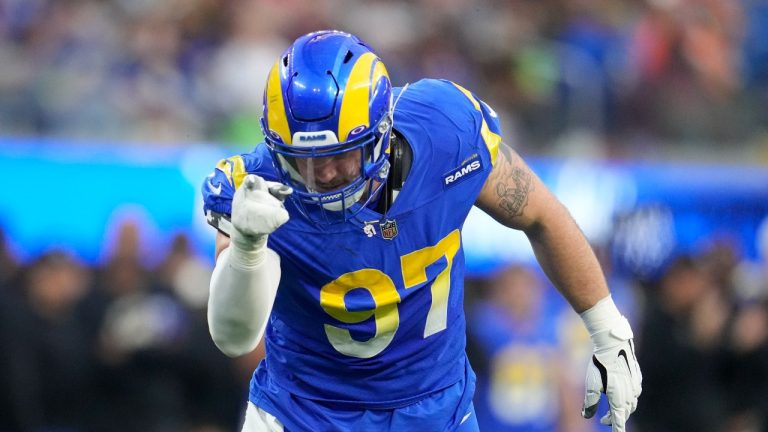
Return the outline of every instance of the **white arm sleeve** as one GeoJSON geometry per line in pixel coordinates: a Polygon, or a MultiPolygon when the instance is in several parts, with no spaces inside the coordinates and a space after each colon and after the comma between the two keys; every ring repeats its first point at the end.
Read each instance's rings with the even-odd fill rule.
{"type": "Polygon", "coordinates": [[[221,252],[217,260],[211,279],[207,314],[210,333],[215,344],[223,353],[231,357],[243,355],[254,350],[263,334],[273,306],[281,274],[279,256],[273,251],[265,247],[257,252],[263,255],[256,260],[243,259],[242,254],[233,243],[221,252]]]}

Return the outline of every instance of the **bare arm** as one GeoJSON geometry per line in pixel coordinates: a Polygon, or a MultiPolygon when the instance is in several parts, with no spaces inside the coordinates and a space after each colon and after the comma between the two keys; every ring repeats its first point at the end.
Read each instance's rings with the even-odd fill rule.
{"type": "Polygon", "coordinates": [[[602,270],[595,255],[588,242],[568,211],[531,170],[517,153],[503,143],[499,150],[496,165],[483,187],[475,204],[503,225],[523,231],[530,241],[538,261],[549,278],[577,312],[581,313],[596,304],[599,300],[608,296],[609,292],[602,270]]]}

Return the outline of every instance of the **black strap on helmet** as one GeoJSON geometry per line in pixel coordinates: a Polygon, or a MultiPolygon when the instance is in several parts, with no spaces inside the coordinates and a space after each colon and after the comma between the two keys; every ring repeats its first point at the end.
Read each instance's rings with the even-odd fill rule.
{"type": "Polygon", "coordinates": [[[390,144],[390,154],[389,159],[391,168],[388,178],[384,187],[384,196],[379,201],[377,210],[385,215],[394,200],[394,191],[399,192],[402,188],[411,168],[413,156],[412,148],[406,139],[400,134],[393,129],[390,144]]]}

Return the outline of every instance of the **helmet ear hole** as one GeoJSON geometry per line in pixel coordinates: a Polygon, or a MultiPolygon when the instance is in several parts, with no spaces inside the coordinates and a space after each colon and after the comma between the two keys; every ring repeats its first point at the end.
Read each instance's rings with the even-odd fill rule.
{"type": "Polygon", "coordinates": [[[284,67],[287,67],[288,65],[288,57],[287,55],[283,57],[282,62],[284,67]]]}
{"type": "Polygon", "coordinates": [[[344,65],[345,64],[349,62],[352,58],[354,55],[350,49],[346,54],[343,60],[344,65]]]}

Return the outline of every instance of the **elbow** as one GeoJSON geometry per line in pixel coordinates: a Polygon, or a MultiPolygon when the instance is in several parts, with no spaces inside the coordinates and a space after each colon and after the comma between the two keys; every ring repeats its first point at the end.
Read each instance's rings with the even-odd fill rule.
{"type": "Polygon", "coordinates": [[[247,354],[253,351],[257,344],[244,344],[232,343],[231,341],[218,338],[213,338],[214,343],[221,352],[227,356],[231,358],[239,357],[247,354]]]}
{"type": "Polygon", "coordinates": [[[523,227],[521,227],[521,231],[525,234],[532,243],[537,242],[542,238],[548,227],[541,221],[537,220],[528,224],[523,227]]]}
{"type": "Polygon", "coordinates": [[[214,343],[220,351],[229,357],[238,357],[252,352],[257,346],[261,336],[260,331],[245,327],[232,325],[216,325],[209,328],[212,339],[214,343]]]}

